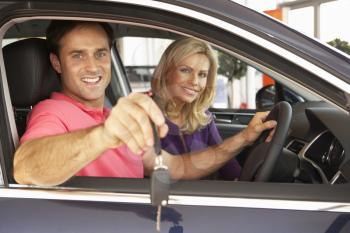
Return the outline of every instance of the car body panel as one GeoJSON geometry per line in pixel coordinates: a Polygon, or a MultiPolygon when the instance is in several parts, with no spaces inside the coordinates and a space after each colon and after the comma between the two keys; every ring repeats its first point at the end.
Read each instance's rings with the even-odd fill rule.
{"type": "MultiPolygon", "coordinates": [[[[1,222],[0,231],[5,232],[44,232],[48,233],[65,232],[70,233],[83,232],[87,233],[102,232],[108,233],[117,232],[155,232],[155,218],[156,208],[146,204],[124,203],[115,203],[51,200],[34,199],[29,201],[25,199],[0,198],[1,206],[8,211],[0,213],[1,222]],[[13,222],[13,218],[17,220],[15,224],[3,224],[13,222]]],[[[349,227],[349,215],[329,212],[315,211],[297,211],[262,209],[196,206],[185,206],[172,205],[163,209],[161,232],[177,233],[184,232],[226,232],[230,231],[239,232],[268,232],[272,231],[289,233],[300,232],[316,233],[321,232],[341,232],[336,224],[339,219],[345,218],[345,227],[340,228],[344,233],[349,227]],[[208,224],[208,220],[215,222],[215,224],[208,224]]]]}
{"type": "MultiPolygon", "coordinates": [[[[42,232],[43,228],[47,232],[55,232],[59,231],[70,232],[112,232],[116,230],[151,232],[155,232],[155,218],[156,208],[149,205],[149,199],[148,194],[128,194],[115,192],[101,193],[94,191],[82,191],[71,189],[69,195],[58,189],[51,190],[21,189],[17,188],[11,190],[5,189],[0,200],[2,207],[7,210],[0,213],[1,229],[5,232],[42,232]],[[15,217],[22,220],[14,224],[3,224],[15,217]],[[29,224],[37,222],[33,226],[29,224]]],[[[346,204],[339,202],[331,203],[312,201],[286,201],[275,199],[268,200],[249,198],[246,194],[245,198],[239,198],[240,193],[232,194],[239,197],[232,198],[224,197],[219,199],[214,196],[210,197],[207,192],[207,197],[202,197],[187,195],[170,195],[170,205],[163,210],[162,232],[217,232],[226,232],[233,229],[239,232],[267,232],[271,231],[286,232],[338,232],[346,232],[349,226],[349,215],[346,210],[346,204]]],[[[219,182],[227,187],[231,182],[219,182]]],[[[242,183],[248,187],[253,185],[242,183]]],[[[342,200],[338,196],[336,200],[342,200]]]]}

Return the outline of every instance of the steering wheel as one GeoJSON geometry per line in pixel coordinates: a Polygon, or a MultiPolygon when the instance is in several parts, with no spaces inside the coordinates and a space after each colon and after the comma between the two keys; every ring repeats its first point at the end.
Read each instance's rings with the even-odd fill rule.
{"type": "Polygon", "coordinates": [[[284,143],[286,139],[291,120],[292,112],[292,108],[288,102],[283,101],[276,104],[275,106],[270,112],[265,121],[272,120],[276,120],[277,124],[274,135],[271,141],[268,143],[264,142],[268,136],[270,131],[264,131],[252,146],[247,156],[247,160],[246,160],[242,169],[240,180],[243,181],[255,181],[264,182],[269,181],[274,167],[283,148],[284,143]]]}

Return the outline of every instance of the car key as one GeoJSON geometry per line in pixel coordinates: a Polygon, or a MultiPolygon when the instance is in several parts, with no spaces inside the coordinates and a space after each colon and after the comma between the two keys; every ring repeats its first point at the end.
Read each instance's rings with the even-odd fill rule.
{"type": "Polygon", "coordinates": [[[155,162],[155,166],[151,176],[151,204],[157,207],[156,226],[156,230],[160,233],[161,213],[162,206],[166,206],[168,202],[169,190],[170,180],[170,176],[168,168],[164,163],[163,165],[163,159],[161,155],[161,146],[160,139],[157,132],[154,124],[152,124],[153,129],[154,143],[154,148],[156,155],[155,162]]]}

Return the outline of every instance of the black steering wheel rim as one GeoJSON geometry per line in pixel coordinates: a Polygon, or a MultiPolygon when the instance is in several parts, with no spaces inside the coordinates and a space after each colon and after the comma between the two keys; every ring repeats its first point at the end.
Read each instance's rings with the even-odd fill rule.
{"type": "Polygon", "coordinates": [[[252,146],[242,169],[240,180],[243,181],[252,181],[265,182],[269,181],[275,165],[281,152],[288,133],[292,115],[292,109],[289,103],[285,101],[283,101],[276,104],[275,106],[270,112],[265,121],[272,120],[276,120],[277,124],[274,135],[271,141],[267,144],[265,141],[270,131],[264,131],[252,146]]]}

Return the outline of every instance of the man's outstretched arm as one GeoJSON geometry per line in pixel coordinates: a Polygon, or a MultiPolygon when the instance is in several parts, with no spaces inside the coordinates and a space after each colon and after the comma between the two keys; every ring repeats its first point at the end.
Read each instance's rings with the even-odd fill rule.
{"type": "Polygon", "coordinates": [[[81,169],[99,156],[108,149],[117,147],[126,144],[133,152],[137,153],[153,145],[151,120],[157,125],[160,135],[164,136],[167,131],[163,115],[157,106],[150,97],[142,94],[132,94],[127,97],[120,98],[116,106],[113,107],[109,116],[103,124],[90,128],[53,136],[48,136],[27,141],[21,145],[15,153],[14,164],[14,177],[17,182],[23,184],[50,185],[57,185],[63,183],[75,174],[81,169]]]}
{"type": "Polygon", "coordinates": [[[63,183],[71,177],[90,162],[95,159],[107,149],[112,147],[114,145],[118,145],[118,142],[112,142],[109,138],[105,136],[103,124],[91,128],[58,135],[44,137],[27,141],[22,144],[15,153],[14,162],[14,177],[17,182],[23,184],[50,185],[57,185],[63,183]]]}

